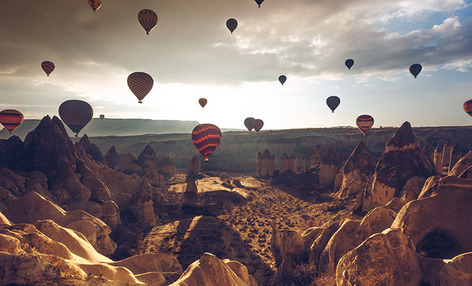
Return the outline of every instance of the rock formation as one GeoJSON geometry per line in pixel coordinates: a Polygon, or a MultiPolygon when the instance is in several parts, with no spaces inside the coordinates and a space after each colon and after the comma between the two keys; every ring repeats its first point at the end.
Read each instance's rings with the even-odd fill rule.
{"type": "Polygon", "coordinates": [[[163,158],[158,158],[158,159],[157,163],[158,167],[157,171],[167,177],[169,177],[175,174],[176,172],[176,168],[173,161],[170,157],[161,157],[163,158]]]}
{"type": "Polygon", "coordinates": [[[434,162],[434,154],[435,150],[434,148],[431,144],[427,143],[423,146],[423,149],[426,155],[430,158],[431,162],[434,162]]]}
{"type": "Polygon", "coordinates": [[[315,149],[311,157],[310,162],[310,169],[315,168],[319,166],[324,153],[322,147],[320,146],[318,146],[317,149],[315,149]]]}
{"type": "Polygon", "coordinates": [[[138,165],[143,169],[152,168],[156,170],[157,170],[158,166],[156,153],[154,151],[150,145],[148,143],[138,157],[137,162],[138,165]]]}
{"type": "Polygon", "coordinates": [[[372,158],[370,154],[365,147],[362,141],[354,150],[349,157],[345,164],[340,171],[342,178],[340,189],[336,196],[343,198],[356,194],[361,191],[362,192],[371,184],[375,169],[375,163],[372,158]]]}
{"type": "Polygon", "coordinates": [[[178,280],[171,285],[176,286],[195,285],[218,286],[224,285],[231,286],[257,286],[257,284],[252,276],[248,272],[247,268],[237,261],[227,259],[221,260],[211,253],[204,253],[200,258],[200,259],[191,264],[178,280]]]}
{"type": "Polygon", "coordinates": [[[362,201],[361,206],[362,212],[366,212],[377,206],[381,206],[387,204],[390,200],[399,195],[399,193],[404,184],[412,177],[416,176],[429,178],[434,172],[432,163],[421,148],[412,132],[411,125],[406,121],[389,141],[384,152],[378,162],[376,166],[372,187],[366,190],[361,199],[362,201]]]}
{"type": "Polygon", "coordinates": [[[82,147],[88,155],[89,154],[92,158],[92,159],[98,162],[103,162],[104,160],[103,154],[102,154],[100,150],[95,144],[91,143],[87,135],[85,134],[77,144],[81,145],[82,147]]]}
{"type": "Polygon", "coordinates": [[[450,173],[457,162],[464,156],[464,152],[462,148],[458,145],[456,144],[451,148],[450,155],[450,160],[448,166],[448,174],[450,173]]]}
{"type": "Polygon", "coordinates": [[[321,161],[319,165],[319,184],[323,187],[328,187],[333,185],[336,175],[341,167],[342,163],[341,162],[339,156],[331,146],[326,153],[322,156],[321,161]]]}
{"type": "Polygon", "coordinates": [[[274,175],[275,165],[275,156],[270,154],[269,150],[265,149],[262,155],[259,151],[257,158],[257,176],[261,177],[266,178],[272,177],[274,175]]]}
{"type": "Polygon", "coordinates": [[[156,225],[156,221],[154,213],[153,200],[150,191],[151,187],[147,181],[143,180],[140,185],[136,193],[134,194],[129,203],[131,211],[141,224],[145,227],[152,227],[156,225]]]}
{"type": "Polygon", "coordinates": [[[118,162],[118,154],[114,145],[112,146],[111,146],[104,157],[104,160],[107,166],[113,169],[115,168],[118,162]]]}
{"type": "Polygon", "coordinates": [[[433,162],[435,167],[435,174],[441,175],[442,173],[442,169],[443,163],[442,158],[443,160],[443,145],[437,145],[434,151],[434,158],[433,162]]]}
{"type": "Polygon", "coordinates": [[[199,158],[197,156],[193,156],[188,165],[187,166],[187,176],[190,176],[195,177],[199,174],[201,169],[200,162],[199,158]]]}
{"type": "Polygon", "coordinates": [[[449,173],[449,175],[458,177],[463,175],[461,174],[468,169],[472,164],[472,151],[469,151],[468,153],[464,155],[461,159],[458,160],[449,173]]]}
{"type": "Polygon", "coordinates": [[[293,152],[290,156],[290,157],[285,153],[281,156],[280,163],[279,174],[282,174],[288,171],[290,171],[296,174],[298,173],[297,166],[297,158],[293,152]]]}

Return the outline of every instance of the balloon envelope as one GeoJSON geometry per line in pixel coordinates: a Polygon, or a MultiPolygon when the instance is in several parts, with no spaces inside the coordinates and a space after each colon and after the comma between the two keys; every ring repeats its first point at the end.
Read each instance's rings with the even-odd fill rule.
{"type": "Polygon", "coordinates": [[[138,18],[139,22],[141,25],[145,30],[147,35],[149,35],[149,32],[154,28],[158,21],[158,19],[157,14],[153,11],[149,9],[142,9],[138,14],[138,18]]]}
{"type": "Polygon", "coordinates": [[[354,60],[352,59],[347,59],[345,62],[346,67],[350,70],[350,69],[353,65],[354,64],[354,60]]]}
{"type": "Polygon", "coordinates": [[[92,118],[93,114],[93,110],[91,105],[84,101],[80,100],[67,100],[60,105],[59,110],[59,114],[62,121],[75,133],[77,138],[79,132],[89,123],[92,118]]]}
{"type": "Polygon", "coordinates": [[[286,82],[287,78],[285,75],[280,75],[278,79],[279,81],[282,85],[286,82]]]}
{"type": "Polygon", "coordinates": [[[94,12],[100,8],[102,4],[102,1],[100,0],[88,0],[88,2],[90,6],[93,10],[94,12]]]}
{"type": "Polygon", "coordinates": [[[357,127],[361,130],[361,132],[365,135],[366,132],[370,130],[374,123],[374,120],[372,116],[368,115],[361,115],[357,117],[356,122],[357,127]]]}
{"type": "Polygon", "coordinates": [[[101,113],[100,118],[102,121],[105,117],[105,115],[103,114],[102,115],[101,113]]]}
{"type": "Polygon", "coordinates": [[[128,76],[127,82],[130,89],[137,98],[139,103],[142,103],[143,98],[149,93],[153,86],[153,79],[149,74],[142,72],[134,72],[128,76]]]}
{"type": "Polygon", "coordinates": [[[5,109],[7,110],[2,110],[0,113],[0,122],[6,129],[10,131],[10,135],[13,130],[14,130],[23,122],[24,118],[23,114],[19,111],[12,109],[5,109]]]}
{"type": "Polygon", "coordinates": [[[199,124],[193,129],[192,134],[192,140],[197,149],[204,157],[204,161],[208,161],[209,156],[215,151],[221,141],[222,137],[221,131],[216,125],[210,124],[199,124]]]}
{"type": "Polygon", "coordinates": [[[252,124],[253,127],[256,132],[259,132],[262,128],[264,124],[264,122],[260,119],[255,119],[252,124]]]}
{"type": "Polygon", "coordinates": [[[48,77],[49,75],[55,68],[55,66],[53,62],[49,61],[43,61],[41,64],[41,66],[43,70],[47,75],[48,77]]]}
{"type": "Polygon", "coordinates": [[[422,68],[423,67],[419,64],[414,64],[409,67],[409,69],[410,73],[416,78],[419,73],[421,72],[422,68]]]}
{"type": "Polygon", "coordinates": [[[258,4],[258,8],[260,8],[260,5],[265,1],[263,0],[256,0],[254,1],[258,4]]]}
{"type": "Polygon", "coordinates": [[[249,130],[247,131],[251,131],[253,128],[253,121],[256,119],[252,117],[249,117],[245,119],[244,122],[245,127],[249,130]]]}
{"type": "Polygon", "coordinates": [[[334,114],[334,110],[339,106],[340,102],[340,98],[336,96],[331,96],[327,98],[326,102],[328,106],[332,111],[334,114]]]}
{"type": "Polygon", "coordinates": [[[463,108],[466,113],[471,116],[472,116],[472,99],[467,101],[463,104],[463,108]]]}
{"type": "Polygon", "coordinates": [[[231,18],[227,20],[226,25],[228,29],[229,29],[232,34],[233,32],[236,28],[237,28],[238,24],[237,20],[233,18],[231,18]]]}
{"type": "Polygon", "coordinates": [[[206,106],[207,102],[207,99],[205,98],[200,98],[199,100],[199,104],[200,104],[202,108],[206,106]]]}

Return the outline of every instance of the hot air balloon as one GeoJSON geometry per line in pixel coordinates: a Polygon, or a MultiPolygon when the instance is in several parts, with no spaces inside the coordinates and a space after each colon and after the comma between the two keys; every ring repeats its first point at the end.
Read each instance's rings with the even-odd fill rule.
{"type": "Polygon", "coordinates": [[[472,99],[467,101],[463,104],[463,108],[466,113],[471,116],[472,116],[472,99]]]}
{"type": "Polygon", "coordinates": [[[265,1],[263,0],[256,0],[254,1],[258,4],[258,8],[260,8],[260,5],[265,1]]]}
{"type": "Polygon", "coordinates": [[[253,128],[253,121],[256,119],[252,117],[249,117],[245,119],[244,122],[245,127],[249,130],[247,131],[251,131],[253,128]]]}
{"type": "Polygon", "coordinates": [[[0,112],[0,122],[10,133],[11,134],[13,130],[14,130],[23,122],[24,118],[23,114],[19,111],[12,109],[7,109],[0,112]]]}
{"type": "Polygon", "coordinates": [[[372,116],[368,115],[361,115],[357,117],[356,122],[357,127],[358,127],[365,137],[365,133],[370,130],[374,123],[374,120],[372,116]]]}
{"type": "Polygon", "coordinates": [[[238,24],[237,20],[233,19],[235,18],[231,18],[227,20],[226,25],[229,30],[230,30],[231,34],[232,34],[235,29],[237,28],[238,24]]]}
{"type": "Polygon", "coordinates": [[[127,81],[128,85],[130,89],[137,98],[139,103],[142,103],[143,98],[149,93],[153,86],[153,81],[152,77],[148,74],[143,72],[134,72],[129,75],[127,81]]]}
{"type": "Polygon", "coordinates": [[[280,75],[278,79],[279,81],[282,85],[286,82],[287,78],[285,75],[280,75]]]}
{"type": "Polygon", "coordinates": [[[105,117],[105,115],[103,114],[102,115],[101,113],[100,118],[102,121],[105,117]]]}
{"type": "Polygon", "coordinates": [[[327,98],[326,102],[328,106],[332,111],[333,114],[334,112],[334,110],[339,106],[340,102],[340,98],[336,96],[331,96],[327,98]]]}
{"type": "Polygon", "coordinates": [[[221,131],[216,125],[210,124],[199,124],[193,129],[192,134],[192,140],[197,149],[204,157],[204,161],[207,162],[209,157],[216,149],[221,141],[222,137],[221,131]]]}
{"type": "Polygon", "coordinates": [[[202,108],[202,109],[206,106],[207,102],[207,99],[205,98],[200,98],[198,101],[202,108]]]}
{"type": "Polygon", "coordinates": [[[102,1],[100,0],[88,0],[88,2],[90,6],[93,10],[95,12],[101,7],[102,3],[102,1]]]}
{"type": "Polygon", "coordinates": [[[149,35],[149,33],[154,27],[157,24],[158,20],[157,14],[153,11],[149,9],[142,9],[138,14],[138,18],[139,22],[145,30],[147,35],[149,35]]]}
{"type": "Polygon", "coordinates": [[[89,123],[92,118],[93,114],[93,110],[91,105],[84,101],[80,100],[67,100],[60,105],[59,110],[59,115],[63,122],[75,133],[76,133],[75,137],[78,137],[78,133],[89,123]]]}
{"type": "Polygon", "coordinates": [[[259,132],[262,128],[264,124],[264,122],[260,119],[255,119],[252,124],[253,127],[256,132],[259,132]]]}
{"type": "Polygon", "coordinates": [[[53,62],[49,61],[43,61],[41,64],[41,66],[43,70],[47,75],[48,77],[49,75],[55,68],[55,66],[53,62]]]}
{"type": "Polygon", "coordinates": [[[353,65],[354,64],[354,60],[352,59],[347,59],[345,62],[346,67],[350,70],[350,69],[353,65]]]}
{"type": "Polygon", "coordinates": [[[423,67],[419,64],[414,64],[409,67],[410,74],[411,73],[414,77],[415,79],[420,72],[421,72],[422,68],[423,67]]]}

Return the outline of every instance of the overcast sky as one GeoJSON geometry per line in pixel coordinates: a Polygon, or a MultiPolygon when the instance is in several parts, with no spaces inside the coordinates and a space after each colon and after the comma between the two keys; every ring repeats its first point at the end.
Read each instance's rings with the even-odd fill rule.
{"type": "Polygon", "coordinates": [[[341,126],[355,126],[356,116],[369,113],[375,120],[374,126],[399,126],[406,120],[415,126],[471,125],[472,119],[462,109],[463,102],[472,98],[472,1],[450,0],[395,1],[385,0],[267,0],[258,8],[254,0],[104,0],[101,8],[94,13],[86,0],[16,0],[2,2],[0,13],[0,110],[14,108],[24,113],[26,119],[39,119],[46,115],[57,115],[59,105],[70,98],[88,101],[94,107],[94,117],[104,114],[108,118],[138,118],[192,120],[211,123],[227,128],[244,128],[243,122],[246,117],[261,118],[265,123],[264,129],[278,129],[341,126]],[[134,71],[144,71],[154,78],[154,87],[140,105],[127,86],[127,76],[134,71]],[[147,36],[137,19],[138,12],[145,8],[154,10],[160,19],[157,25],[147,36]],[[326,104],[326,98],[332,95],[340,96],[342,102],[333,115],[326,104]],[[54,61],[56,68],[48,78],[39,65],[45,60],[54,61]],[[424,67],[416,80],[408,71],[409,65],[420,63],[424,67]],[[231,35],[225,24],[228,18],[238,19],[238,27],[231,35]],[[199,97],[207,97],[208,103],[204,110],[198,104],[199,97]],[[349,70],[345,67],[344,60],[354,58],[354,66],[349,70]],[[287,79],[283,87],[277,80],[282,73],[287,79]]]}

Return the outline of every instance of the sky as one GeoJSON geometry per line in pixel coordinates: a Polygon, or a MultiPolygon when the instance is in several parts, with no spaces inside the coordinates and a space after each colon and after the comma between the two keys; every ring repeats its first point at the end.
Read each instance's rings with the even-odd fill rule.
{"type": "Polygon", "coordinates": [[[86,0],[23,0],[19,1],[2,1],[0,12],[0,109],[18,109],[28,119],[40,119],[46,115],[58,115],[58,106],[67,99],[80,99],[92,104],[95,118],[104,113],[106,118],[132,118],[190,120],[215,124],[223,128],[244,128],[243,121],[247,116],[264,120],[264,129],[310,128],[340,126],[354,126],[357,115],[368,114],[375,118],[374,127],[399,126],[406,120],[414,126],[435,126],[472,125],[472,118],[463,111],[462,104],[472,98],[472,0],[424,0],[420,1],[360,0],[265,0],[259,9],[254,0],[104,0],[101,8],[94,13],[86,0]],[[137,71],[147,72],[155,79],[153,88],[140,105],[126,83],[128,75],[137,71]],[[148,36],[136,18],[141,9],[152,9],[158,16],[158,23],[148,36]],[[333,95],[340,97],[342,102],[333,114],[326,104],[326,98],[333,95]],[[39,65],[46,60],[54,62],[56,67],[48,78],[39,65]],[[416,79],[408,71],[409,65],[420,63],[423,69],[416,79]],[[238,21],[238,28],[231,35],[225,24],[230,17],[238,21]],[[355,59],[354,65],[349,71],[343,63],[349,58],[355,59]],[[202,96],[209,100],[204,110],[197,102],[202,96]],[[281,74],[288,76],[283,87],[277,80],[281,74]]]}

